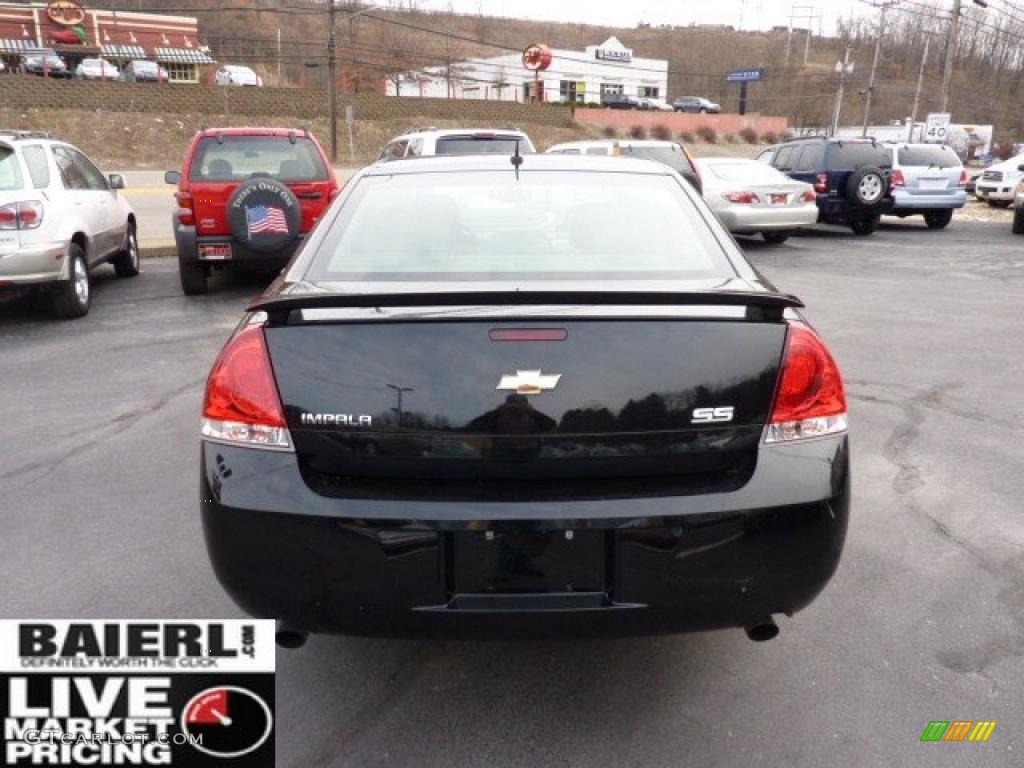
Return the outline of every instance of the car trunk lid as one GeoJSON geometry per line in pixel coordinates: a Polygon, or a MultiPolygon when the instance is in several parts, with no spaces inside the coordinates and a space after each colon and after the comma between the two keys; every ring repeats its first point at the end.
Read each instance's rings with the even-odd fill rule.
{"type": "Polygon", "coordinates": [[[326,495],[417,498],[571,498],[707,492],[739,488],[752,474],[762,431],[771,409],[786,332],[783,322],[747,322],[740,316],[643,318],[590,317],[537,322],[498,316],[451,321],[271,323],[264,332],[299,463],[310,486],[326,495]]]}

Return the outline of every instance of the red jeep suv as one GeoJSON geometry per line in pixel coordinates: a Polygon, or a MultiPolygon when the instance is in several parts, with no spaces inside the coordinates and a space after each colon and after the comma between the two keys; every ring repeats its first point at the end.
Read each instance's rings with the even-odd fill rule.
{"type": "Polygon", "coordinates": [[[176,197],[179,206],[173,217],[182,291],[189,296],[207,292],[207,278],[212,270],[233,265],[282,267],[327,208],[340,189],[333,170],[320,143],[305,129],[253,128],[213,128],[198,131],[187,151],[182,172],[168,171],[164,181],[178,186],[176,197]]]}

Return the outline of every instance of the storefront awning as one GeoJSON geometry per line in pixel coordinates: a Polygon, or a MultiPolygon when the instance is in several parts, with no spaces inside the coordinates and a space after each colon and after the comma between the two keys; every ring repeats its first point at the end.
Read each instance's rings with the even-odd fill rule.
{"type": "Polygon", "coordinates": [[[143,47],[136,45],[108,44],[101,46],[102,55],[105,57],[119,59],[145,59],[147,56],[143,47]]]}
{"type": "Polygon", "coordinates": [[[208,64],[212,64],[216,63],[206,51],[196,49],[162,48],[156,48],[155,53],[156,60],[160,62],[175,63],[208,64]]]}
{"type": "Polygon", "coordinates": [[[22,39],[0,39],[0,54],[19,54],[31,50],[38,50],[38,46],[34,40],[22,39]]]}

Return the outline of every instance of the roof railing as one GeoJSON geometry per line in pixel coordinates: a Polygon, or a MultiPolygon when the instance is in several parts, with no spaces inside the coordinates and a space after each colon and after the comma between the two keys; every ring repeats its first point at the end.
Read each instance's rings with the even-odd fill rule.
{"type": "Polygon", "coordinates": [[[7,129],[0,129],[0,135],[17,139],[27,139],[31,138],[38,139],[51,139],[51,133],[44,131],[21,130],[7,129]]]}

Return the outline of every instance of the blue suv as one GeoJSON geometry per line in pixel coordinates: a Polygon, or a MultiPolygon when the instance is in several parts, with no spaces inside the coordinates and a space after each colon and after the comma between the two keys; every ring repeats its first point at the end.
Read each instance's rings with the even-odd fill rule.
{"type": "Polygon", "coordinates": [[[881,215],[890,213],[894,206],[890,188],[891,154],[885,146],[870,139],[851,139],[810,137],[795,139],[765,150],[758,158],[794,179],[812,184],[816,193],[820,222],[849,225],[856,235],[871,235],[878,227],[881,215]]]}

